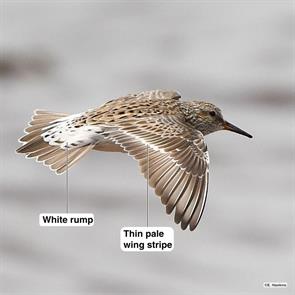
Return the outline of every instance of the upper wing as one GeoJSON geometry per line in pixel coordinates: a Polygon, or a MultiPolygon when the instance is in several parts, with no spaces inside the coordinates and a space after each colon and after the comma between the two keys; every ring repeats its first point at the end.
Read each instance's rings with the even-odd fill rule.
{"type": "Polygon", "coordinates": [[[148,179],[149,183],[155,190],[156,194],[160,196],[162,203],[166,205],[166,211],[169,215],[175,208],[175,223],[181,222],[182,229],[186,229],[189,224],[191,230],[195,229],[201,217],[206,200],[208,184],[208,172],[209,158],[206,146],[202,134],[184,123],[178,116],[155,116],[142,119],[122,122],[118,126],[118,130],[109,132],[107,136],[121,146],[132,156],[138,161],[144,176],[148,179]]]}
{"type": "Polygon", "coordinates": [[[175,91],[155,90],[146,91],[135,94],[131,94],[109,101],[98,108],[93,109],[86,112],[87,120],[87,125],[97,125],[101,124],[114,125],[119,122],[128,120],[132,118],[138,119],[149,116],[148,117],[155,115],[159,115],[177,114],[179,107],[179,102],[180,94],[175,91]]]}

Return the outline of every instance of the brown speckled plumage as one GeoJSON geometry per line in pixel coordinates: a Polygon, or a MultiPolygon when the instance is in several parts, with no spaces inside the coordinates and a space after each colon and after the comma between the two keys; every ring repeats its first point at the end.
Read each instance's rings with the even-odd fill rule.
{"type": "Polygon", "coordinates": [[[208,187],[209,163],[209,157],[206,145],[204,141],[204,135],[223,129],[230,130],[250,137],[250,135],[224,120],[219,108],[210,103],[197,101],[185,102],[180,100],[180,95],[174,91],[154,90],[128,95],[108,102],[101,106],[83,113],[69,116],[61,113],[52,113],[39,110],[35,112],[29,127],[24,130],[28,133],[19,140],[24,143],[17,151],[37,160],[48,166],[57,173],[62,173],[90,150],[125,152],[138,161],[142,173],[149,181],[149,185],[154,188],[156,193],[166,207],[166,212],[169,214],[175,211],[175,223],[181,223],[181,228],[186,229],[189,225],[190,231],[195,229],[201,217],[205,205],[208,187]],[[66,160],[66,150],[68,150],[68,164],[66,160]],[[147,148],[149,157],[147,159],[147,148]]]}

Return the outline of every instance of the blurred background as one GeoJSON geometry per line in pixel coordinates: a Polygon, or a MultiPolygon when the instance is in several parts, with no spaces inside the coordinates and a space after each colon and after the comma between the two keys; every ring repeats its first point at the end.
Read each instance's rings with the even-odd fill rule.
{"type": "Polygon", "coordinates": [[[1,244],[0,253],[1,273],[0,294],[228,294],[294,294],[294,147],[294,30],[292,1],[167,1],[137,3],[132,1],[5,1],[1,0],[0,63],[1,109],[1,244]],[[66,207],[65,177],[56,175],[47,168],[14,152],[19,145],[17,141],[35,108],[72,113],[80,112],[122,95],[149,89],[174,89],[179,91],[185,100],[200,99],[212,102],[219,106],[227,119],[253,135],[253,140],[227,132],[219,132],[206,137],[211,158],[209,194],[205,212],[196,232],[182,231],[166,213],[158,198],[150,191],[150,225],[174,227],[175,233],[175,250],[170,253],[123,253],[119,246],[119,232],[122,226],[145,226],[146,214],[145,181],[139,173],[136,162],[124,154],[91,152],[70,171],[70,212],[94,212],[97,224],[90,228],[41,228],[38,224],[38,214],[46,212],[64,212],[66,207]],[[264,289],[263,282],[288,282],[288,289],[264,289]]]}

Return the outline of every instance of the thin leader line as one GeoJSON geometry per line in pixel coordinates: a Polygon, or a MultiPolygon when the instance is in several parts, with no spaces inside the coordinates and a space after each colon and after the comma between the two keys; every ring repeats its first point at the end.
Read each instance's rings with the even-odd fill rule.
{"type": "Polygon", "coordinates": [[[150,175],[149,170],[149,147],[147,143],[147,174],[146,191],[146,222],[148,228],[149,225],[149,179],[150,175]]]}
{"type": "Polygon", "coordinates": [[[69,160],[68,153],[68,145],[67,143],[66,150],[66,212],[69,213],[69,182],[68,165],[68,158],[69,160]]]}

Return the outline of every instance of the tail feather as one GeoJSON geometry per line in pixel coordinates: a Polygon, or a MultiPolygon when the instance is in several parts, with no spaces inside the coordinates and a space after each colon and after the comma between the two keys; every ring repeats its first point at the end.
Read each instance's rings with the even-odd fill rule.
{"type": "Polygon", "coordinates": [[[30,133],[34,131],[38,131],[42,130],[42,128],[49,126],[47,125],[48,123],[47,124],[33,125],[30,126],[25,129],[25,132],[30,133]]]}
{"type": "Polygon", "coordinates": [[[60,113],[54,112],[43,110],[38,109],[34,111],[34,116],[40,115],[43,116],[51,116],[55,118],[60,117],[65,117],[69,115],[65,113],[60,113]]]}
{"type": "Polygon", "coordinates": [[[25,130],[26,134],[18,140],[24,144],[16,150],[16,152],[26,154],[26,158],[35,158],[39,162],[43,162],[44,166],[48,166],[58,174],[65,172],[67,168],[71,167],[75,163],[83,156],[95,146],[92,144],[67,150],[66,150],[57,145],[51,145],[43,139],[42,135],[44,132],[49,130],[57,125],[59,121],[68,116],[68,114],[51,112],[42,110],[36,110],[29,125],[25,130]]]}
{"type": "Polygon", "coordinates": [[[35,130],[37,131],[33,131],[25,135],[18,140],[21,142],[26,143],[41,135],[42,134],[42,130],[35,130]]]}
{"type": "Polygon", "coordinates": [[[83,147],[72,150],[72,153],[70,153],[62,159],[52,165],[51,168],[56,171],[57,174],[61,174],[61,173],[65,172],[66,169],[69,168],[85,155],[88,151],[92,150],[93,146],[94,145],[89,145],[83,147]]]}
{"type": "Polygon", "coordinates": [[[39,150],[48,146],[48,143],[45,142],[41,136],[37,136],[19,148],[17,150],[18,153],[25,153],[27,154],[39,150]]]}
{"type": "Polygon", "coordinates": [[[41,155],[47,152],[53,150],[51,149],[55,147],[49,146],[46,147],[39,150],[37,150],[34,152],[32,152],[26,155],[28,156],[25,157],[29,158],[33,158],[41,155]]]}
{"type": "Polygon", "coordinates": [[[84,147],[83,147],[78,150],[80,150],[78,154],[74,157],[76,158],[70,159],[72,160],[67,163],[69,164],[65,164],[57,169],[57,173],[60,174],[66,171],[66,169],[71,167],[72,166],[79,160],[88,152],[93,149],[94,145],[89,145],[84,147]]]}
{"type": "Polygon", "coordinates": [[[60,150],[60,148],[58,147],[52,147],[52,149],[50,151],[40,154],[37,158],[38,161],[42,162],[47,160],[56,155],[60,150]]]}
{"type": "Polygon", "coordinates": [[[31,121],[30,125],[33,126],[37,125],[41,126],[41,125],[45,126],[49,123],[47,122],[51,119],[44,118],[46,119],[33,119],[33,121],[31,121]]]}

